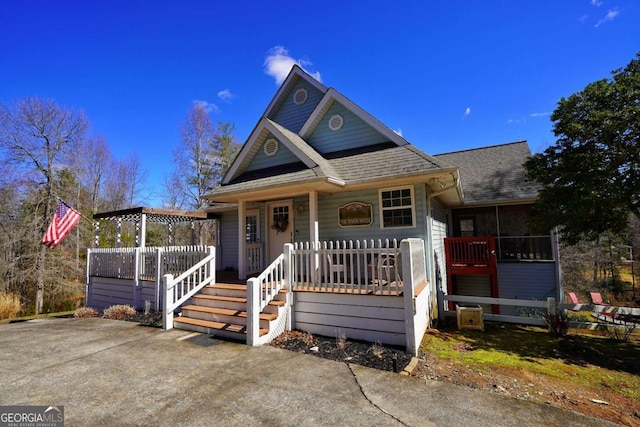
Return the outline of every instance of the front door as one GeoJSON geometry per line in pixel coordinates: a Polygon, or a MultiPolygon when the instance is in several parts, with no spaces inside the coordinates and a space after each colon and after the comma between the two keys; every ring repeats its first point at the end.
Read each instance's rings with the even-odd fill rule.
{"type": "Polygon", "coordinates": [[[293,202],[290,200],[286,201],[275,202],[267,204],[268,248],[268,258],[269,264],[282,253],[284,244],[293,242],[293,214],[292,209],[293,202]]]}

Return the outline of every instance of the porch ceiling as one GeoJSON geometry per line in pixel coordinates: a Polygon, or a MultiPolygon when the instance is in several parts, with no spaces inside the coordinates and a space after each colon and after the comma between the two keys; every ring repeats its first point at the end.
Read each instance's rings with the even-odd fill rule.
{"type": "Polygon", "coordinates": [[[149,223],[172,223],[198,221],[215,218],[211,214],[201,211],[193,211],[173,210],[144,207],[135,207],[137,208],[98,213],[93,215],[93,220],[103,220],[114,221],[119,220],[129,222],[138,222],[142,220],[142,215],[145,214],[145,220],[149,223]]]}

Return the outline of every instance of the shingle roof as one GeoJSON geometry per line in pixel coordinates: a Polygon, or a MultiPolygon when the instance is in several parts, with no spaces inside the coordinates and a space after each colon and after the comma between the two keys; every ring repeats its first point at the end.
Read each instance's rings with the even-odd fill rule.
{"type": "Polygon", "coordinates": [[[436,159],[449,165],[458,167],[465,196],[465,204],[473,204],[506,200],[515,200],[534,199],[539,188],[536,184],[526,180],[523,164],[531,155],[530,149],[525,141],[511,143],[436,155],[436,159]]]}

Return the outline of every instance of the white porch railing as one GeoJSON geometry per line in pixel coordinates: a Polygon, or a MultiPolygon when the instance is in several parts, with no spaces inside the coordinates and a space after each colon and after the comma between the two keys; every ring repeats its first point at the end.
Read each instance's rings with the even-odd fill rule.
{"type": "Polygon", "coordinates": [[[292,286],[294,290],[364,294],[387,295],[400,295],[403,289],[402,274],[402,266],[399,243],[395,240],[360,241],[314,242],[296,243],[294,247],[292,266],[292,286]]]}
{"type": "Polygon", "coordinates": [[[245,253],[246,265],[247,274],[253,274],[258,273],[262,270],[263,248],[262,243],[252,243],[247,245],[245,253]]]}
{"type": "MultiPolygon", "coordinates": [[[[421,338],[431,321],[434,302],[433,290],[428,287],[424,242],[419,239],[405,239],[399,246],[397,241],[359,242],[325,243],[286,244],[283,252],[260,276],[247,280],[247,345],[257,346],[268,342],[283,331],[292,328],[292,307],[291,293],[287,293],[285,315],[278,318],[277,324],[271,326],[267,335],[260,336],[260,313],[282,289],[290,290],[320,292],[334,292],[338,294],[358,294],[365,298],[377,298],[372,295],[382,295],[393,298],[400,296],[403,300],[405,334],[407,351],[416,354],[421,338]]],[[[345,321],[359,316],[344,316],[345,321]]]]}
{"type": "Polygon", "coordinates": [[[284,315],[275,330],[270,330],[268,336],[260,338],[260,321],[259,316],[263,309],[278,295],[281,290],[290,290],[291,276],[291,262],[292,244],[285,244],[284,249],[284,253],[277,258],[258,276],[247,280],[247,344],[251,346],[256,346],[269,341],[274,337],[280,334],[286,329],[291,329],[290,320],[290,300],[291,296],[287,292],[284,315]]]}
{"type": "Polygon", "coordinates": [[[166,330],[173,328],[173,312],[190,298],[198,292],[205,286],[211,283],[215,283],[215,247],[212,246],[207,248],[207,256],[175,278],[172,274],[165,274],[163,277],[163,295],[164,299],[163,310],[163,328],[166,330]]]}
{"type": "Polygon", "coordinates": [[[200,245],[186,246],[146,247],[130,248],[97,248],[88,250],[88,258],[87,275],[122,279],[153,280],[157,277],[168,273],[179,274],[185,271],[206,256],[208,247],[200,245]]]}
{"type": "MultiPolygon", "coordinates": [[[[207,247],[202,245],[191,245],[189,246],[141,247],[133,248],[100,248],[88,249],[87,256],[87,275],[86,279],[87,289],[87,305],[90,305],[89,296],[91,292],[92,277],[108,278],[130,280],[135,291],[139,290],[143,285],[142,281],[148,281],[156,284],[153,292],[154,306],[159,311],[161,304],[161,284],[163,275],[169,273],[174,275],[182,273],[207,256],[207,247]]],[[[137,307],[136,297],[129,303],[137,307]]],[[[145,288],[149,284],[144,284],[145,288]]]]}

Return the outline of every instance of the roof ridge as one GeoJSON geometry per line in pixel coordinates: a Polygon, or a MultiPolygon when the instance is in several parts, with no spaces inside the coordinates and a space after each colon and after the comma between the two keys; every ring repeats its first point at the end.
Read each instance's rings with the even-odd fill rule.
{"type": "Polygon", "coordinates": [[[522,144],[527,144],[527,140],[520,140],[506,143],[496,144],[488,146],[478,147],[460,150],[442,153],[435,154],[431,155],[435,157],[445,155],[454,154],[473,151],[484,150],[492,148],[502,147],[511,145],[522,144]]]}

